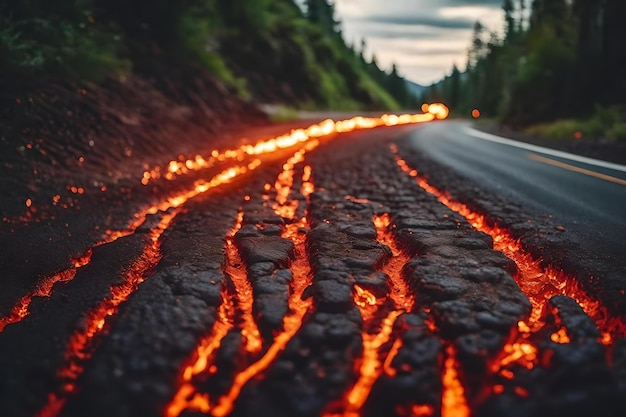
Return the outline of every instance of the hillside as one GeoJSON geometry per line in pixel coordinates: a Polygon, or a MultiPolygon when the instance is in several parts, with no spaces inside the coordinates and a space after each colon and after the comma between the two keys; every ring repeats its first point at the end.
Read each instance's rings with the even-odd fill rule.
{"type": "Polygon", "coordinates": [[[336,109],[393,109],[398,107],[399,93],[395,98],[382,86],[388,75],[376,67],[376,74],[371,74],[371,69],[358,53],[346,45],[341,36],[341,29],[334,19],[334,9],[326,0],[308,1],[305,13],[291,0],[235,0],[226,2],[205,0],[196,1],[138,0],[130,3],[118,0],[34,0],[26,2],[0,1],[0,71],[3,77],[26,81],[43,78],[53,81],[86,81],[99,83],[106,79],[124,80],[133,76],[150,77],[174,72],[192,75],[206,73],[245,100],[286,103],[298,107],[336,109]]]}

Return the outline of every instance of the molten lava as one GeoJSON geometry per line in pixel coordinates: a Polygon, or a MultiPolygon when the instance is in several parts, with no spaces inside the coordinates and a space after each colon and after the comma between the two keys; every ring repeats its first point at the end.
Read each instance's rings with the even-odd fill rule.
{"type": "Polygon", "coordinates": [[[52,293],[54,285],[58,282],[64,282],[71,281],[75,276],[78,269],[88,264],[91,260],[91,248],[85,255],[75,259],[72,267],[57,273],[49,277],[45,278],[40,282],[35,290],[26,295],[21,298],[12,309],[8,317],[0,318],[0,332],[2,332],[7,325],[19,322],[29,315],[29,307],[34,297],[49,297],[52,293]]]}
{"type": "MultiPolygon", "coordinates": [[[[402,277],[402,268],[410,259],[399,250],[392,235],[389,230],[390,220],[388,214],[373,216],[373,222],[377,231],[377,239],[380,244],[387,245],[391,250],[392,256],[381,271],[387,275],[393,309],[381,322],[376,333],[370,333],[366,330],[362,333],[363,353],[357,370],[358,376],[357,381],[345,396],[343,416],[354,417],[358,416],[369,395],[374,384],[384,371],[389,375],[397,372],[391,366],[391,362],[401,347],[401,339],[395,340],[386,356],[383,348],[390,342],[395,321],[403,312],[410,312],[414,309],[415,298],[407,284],[402,277]]],[[[380,309],[384,304],[384,300],[377,299],[375,295],[356,284],[354,290],[354,302],[361,312],[365,329],[373,328],[380,309]]],[[[350,201],[370,203],[366,200],[360,200],[347,196],[350,201]]]]}
{"type": "Polygon", "coordinates": [[[291,267],[293,278],[290,289],[289,302],[289,312],[283,320],[283,330],[275,336],[272,343],[264,355],[254,363],[236,375],[233,384],[228,392],[218,400],[217,404],[210,410],[211,414],[216,417],[226,416],[232,411],[235,402],[246,383],[267,369],[275,360],[278,355],[284,350],[288,343],[302,326],[304,318],[313,303],[311,297],[303,301],[302,296],[304,291],[311,283],[311,271],[305,247],[306,234],[300,232],[304,228],[308,229],[308,224],[306,218],[302,218],[300,222],[287,225],[282,237],[291,239],[295,244],[297,256],[291,267]]]}
{"type": "Polygon", "coordinates": [[[392,126],[427,122],[436,119],[446,119],[449,113],[448,109],[444,104],[436,103],[425,108],[424,114],[383,115],[376,118],[371,118],[358,116],[346,120],[334,121],[329,119],[302,129],[296,129],[286,134],[260,141],[254,145],[248,144],[241,145],[239,148],[220,151],[216,149],[211,151],[209,156],[196,155],[186,159],[181,155],[175,160],[171,160],[165,168],[157,167],[144,171],[141,180],[142,185],[147,185],[160,178],[172,180],[181,175],[185,175],[191,172],[209,168],[220,162],[231,160],[243,161],[246,156],[256,156],[274,152],[281,149],[286,149],[309,141],[313,139],[330,135],[334,133],[344,133],[362,129],[370,129],[382,126],[392,126]]]}
{"type": "Polygon", "coordinates": [[[379,215],[374,216],[373,221],[377,231],[377,241],[387,246],[392,250],[392,256],[389,261],[384,267],[382,271],[389,277],[390,295],[396,309],[399,309],[408,312],[412,312],[415,302],[415,298],[406,282],[402,276],[402,269],[409,260],[409,257],[403,254],[401,250],[397,247],[395,240],[389,229],[391,221],[388,214],[379,215]]]}
{"type": "Polygon", "coordinates": [[[456,360],[456,352],[453,346],[451,345],[446,348],[444,363],[444,367],[442,379],[443,389],[441,417],[469,417],[470,411],[465,398],[465,391],[459,379],[458,368],[458,364],[456,360]]]}
{"type": "Polygon", "coordinates": [[[593,318],[603,335],[600,341],[605,344],[610,344],[614,337],[626,335],[626,326],[619,317],[611,317],[605,307],[583,290],[576,279],[561,272],[551,267],[543,268],[538,260],[534,259],[530,253],[526,252],[519,241],[511,236],[509,231],[497,225],[490,225],[484,215],[474,212],[464,204],[453,200],[445,193],[430,184],[425,177],[420,175],[398,156],[397,147],[392,146],[391,150],[396,156],[397,163],[404,172],[415,178],[419,186],[431,194],[437,197],[439,201],[465,218],[474,228],[491,236],[494,243],[494,249],[501,252],[516,263],[518,271],[515,278],[520,288],[529,299],[533,307],[528,326],[533,331],[542,325],[540,318],[542,310],[546,302],[555,295],[565,295],[576,300],[586,313],[593,318]]]}
{"type": "MultiPolygon", "coordinates": [[[[197,393],[191,383],[191,375],[187,379],[186,374],[192,374],[187,367],[182,376],[184,381],[167,410],[166,417],[178,417],[184,410],[195,410],[215,416],[226,416],[231,412],[242,389],[250,380],[265,371],[274,361],[301,327],[305,316],[312,304],[312,298],[302,299],[303,292],[311,283],[311,271],[306,250],[306,234],[301,231],[309,229],[306,217],[297,222],[290,223],[286,225],[281,236],[286,239],[290,239],[294,243],[296,256],[290,267],[293,277],[290,287],[289,300],[289,313],[284,317],[282,331],[276,334],[270,346],[260,358],[236,375],[228,392],[212,403],[208,395],[197,393]]],[[[293,184],[294,167],[298,163],[302,162],[305,150],[297,151],[284,165],[275,183],[276,197],[274,208],[278,215],[282,215],[289,220],[294,220],[295,210],[282,210],[286,207],[293,207],[292,202],[288,200],[293,184]]],[[[312,189],[311,170],[309,166],[303,176],[303,183],[309,183],[312,189]]],[[[233,237],[241,224],[242,212],[236,226],[231,234],[233,237]]],[[[269,191],[271,187],[266,184],[265,191],[269,191]]],[[[204,370],[197,367],[198,373],[204,370]]],[[[204,359],[204,364],[209,362],[204,359]]]]}
{"type": "Polygon", "coordinates": [[[175,210],[163,215],[158,226],[150,231],[151,242],[144,250],[141,256],[131,267],[127,273],[122,284],[116,285],[110,288],[111,295],[92,310],[87,313],[84,327],[74,333],[70,338],[66,351],[63,365],[57,372],[57,378],[62,384],[61,389],[57,392],[49,394],[47,404],[38,412],[37,417],[55,417],[60,413],[69,395],[76,391],[76,381],[83,371],[85,361],[91,357],[96,347],[95,340],[102,332],[109,317],[115,315],[120,304],[124,303],[128,298],[149,275],[160,260],[160,237],[179,212],[175,210]]]}
{"type": "MultiPolygon", "coordinates": [[[[289,313],[284,317],[282,331],[275,336],[269,348],[261,358],[236,375],[229,391],[219,399],[213,408],[209,407],[212,415],[216,417],[226,416],[233,410],[234,404],[245,384],[268,368],[285,348],[289,342],[301,327],[305,316],[312,304],[312,298],[302,299],[303,292],[311,283],[311,270],[306,250],[306,234],[301,231],[310,229],[305,216],[298,222],[287,224],[280,237],[293,241],[296,252],[296,256],[290,267],[293,277],[290,287],[289,300],[289,313]]],[[[276,197],[273,208],[276,213],[289,221],[294,221],[297,200],[288,200],[291,193],[294,181],[294,169],[297,164],[303,162],[305,152],[314,148],[320,142],[317,142],[314,146],[299,150],[284,164],[275,182],[276,197]]],[[[303,184],[305,177],[313,193],[314,187],[311,178],[311,167],[305,168],[303,178],[303,184]]],[[[266,192],[271,190],[265,187],[266,192]]]]}
{"type": "Polygon", "coordinates": [[[234,285],[237,310],[232,298],[224,288],[221,295],[222,301],[218,311],[218,316],[210,334],[201,340],[188,364],[182,371],[182,380],[176,393],[166,409],[166,417],[176,417],[186,410],[195,410],[207,413],[212,407],[208,394],[198,393],[193,384],[194,377],[201,374],[210,375],[215,373],[217,369],[213,362],[215,355],[221,344],[223,339],[234,326],[235,315],[238,315],[245,342],[245,351],[252,353],[258,353],[262,347],[262,340],[252,312],[253,295],[251,286],[247,278],[246,270],[234,242],[234,237],[242,226],[244,213],[240,211],[237,216],[236,222],[226,238],[225,261],[224,272],[229,275],[234,285]]]}
{"type": "Polygon", "coordinates": [[[186,409],[208,412],[208,396],[197,392],[193,385],[193,378],[197,375],[206,373],[210,375],[218,369],[213,364],[215,355],[227,333],[234,327],[234,316],[235,308],[232,299],[224,286],[221,292],[221,303],[218,309],[218,315],[212,329],[211,333],[202,338],[195,351],[192,358],[182,372],[182,380],[178,389],[171,402],[169,403],[165,413],[166,417],[177,417],[186,409]]]}
{"type": "Polygon", "coordinates": [[[262,339],[254,318],[253,309],[253,290],[247,275],[247,271],[245,266],[234,243],[234,239],[235,235],[242,225],[243,219],[243,212],[241,211],[238,215],[236,223],[226,240],[226,257],[225,272],[230,278],[234,286],[239,316],[242,328],[242,334],[245,340],[245,348],[248,353],[258,353],[262,347],[262,339]]]}

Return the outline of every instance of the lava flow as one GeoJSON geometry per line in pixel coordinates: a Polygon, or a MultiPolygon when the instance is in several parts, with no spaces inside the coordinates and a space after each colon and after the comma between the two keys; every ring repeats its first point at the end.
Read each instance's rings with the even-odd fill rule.
{"type": "Polygon", "coordinates": [[[445,353],[444,366],[442,378],[442,382],[443,388],[441,417],[469,417],[470,411],[465,396],[464,388],[459,379],[458,370],[458,364],[456,360],[456,353],[453,346],[447,346],[445,353]]]}
{"type": "Polygon", "coordinates": [[[436,197],[442,203],[452,210],[464,217],[474,228],[491,236],[494,243],[494,249],[501,252],[516,263],[518,271],[515,278],[520,288],[529,299],[533,308],[528,324],[522,324],[521,329],[528,328],[532,331],[537,329],[541,324],[541,312],[546,302],[555,295],[565,295],[575,300],[594,321],[602,333],[601,343],[610,345],[614,337],[626,334],[626,326],[619,318],[610,316],[606,308],[584,291],[574,277],[569,276],[551,267],[543,268],[540,262],[526,252],[519,241],[513,238],[507,230],[497,225],[490,225],[484,215],[472,211],[467,205],[453,200],[444,192],[431,185],[426,178],[410,167],[398,154],[397,147],[393,144],[391,149],[396,157],[397,163],[404,172],[415,178],[419,186],[436,197]]]}
{"type": "Polygon", "coordinates": [[[210,334],[202,338],[195,351],[193,358],[185,368],[182,373],[182,382],[172,400],[167,407],[165,415],[169,417],[179,416],[185,410],[189,409],[204,412],[208,412],[208,398],[204,395],[196,392],[192,382],[194,377],[201,374],[212,375],[217,371],[217,367],[213,364],[213,360],[217,351],[221,345],[222,341],[227,334],[233,327],[234,305],[230,296],[227,292],[224,286],[221,293],[222,302],[219,307],[217,317],[210,334]]]}
{"type": "Polygon", "coordinates": [[[87,313],[84,327],[72,334],[66,349],[64,363],[57,373],[57,378],[62,384],[60,391],[49,394],[46,405],[39,412],[36,417],[54,417],[58,415],[66,402],[68,396],[77,390],[76,382],[83,370],[85,361],[91,357],[96,348],[96,339],[103,331],[108,318],[116,313],[119,305],[126,301],[142,282],[146,280],[161,258],[160,251],[160,237],[178,213],[177,209],[168,213],[164,213],[157,227],[150,231],[150,244],[146,246],[141,256],[131,267],[124,278],[124,283],[111,287],[111,295],[92,310],[87,313]]]}
{"type": "Polygon", "coordinates": [[[304,217],[300,222],[289,224],[282,236],[292,239],[296,248],[297,257],[290,267],[293,277],[290,289],[289,302],[289,313],[283,318],[283,330],[275,336],[272,343],[264,355],[258,360],[236,375],[230,390],[224,396],[220,397],[214,408],[210,410],[212,415],[216,417],[226,416],[232,411],[235,402],[245,384],[253,378],[267,369],[284,349],[303,324],[304,317],[312,305],[312,298],[302,300],[303,291],[311,284],[311,273],[305,246],[306,235],[300,231],[304,228],[308,229],[308,222],[304,217]]]}
{"type": "Polygon", "coordinates": [[[64,282],[71,281],[75,276],[78,269],[88,264],[91,260],[91,248],[86,254],[73,260],[73,266],[44,279],[38,284],[36,289],[28,294],[20,298],[7,317],[0,318],[0,334],[8,324],[16,323],[24,319],[29,313],[29,307],[34,297],[49,297],[52,293],[54,285],[58,282],[64,282]]]}
{"type": "MultiPolygon", "coordinates": [[[[212,415],[216,417],[227,416],[233,409],[236,401],[245,384],[265,370],[271,365],[301,327],[305,316],[312,304],[312,298],[302,299],[303,292],[311,283],[311,269],[306,250],[306,234],[301,231],[310,229],[306,217],[301,218],[299,222],[293,222],[298,200],[288,200],[294,184],[294,171],[295,165],[303,161],[305,152],[317,146],[317,143],[297,152],[285,163],[275,182],[276,198],[273,206],[274,212],[289,221],[282,232],[281,237],[291,240],[294,244],[296,256],[290,267],[293,277],[290,287],[288,304],[289,308],[288,313],[283,320],[283,328],[274,338],[271,345],[261,358],[236,375],[229,391],[219,399],[216,405],[210,410],[212,415]]],[[[303,183],[309,183],[307,190],[313,192],[314,186],[311,180],[311,172],[310,167],[303,175],[303,183]]]]}
{"type": "Polygon", "coordinates": [[[107,230],[105,238],[86,251],[85,255],[74,260],[74,266],[43,279],[35,290],[20,298],[7,317],[0,318],[0,333],[6,326],[23,320],[29,313],[28,309],[34,297],[49,297],[52,293],[55,283],[69,281],[73,279],[78,269],[89,264],[91,260],[91,252],[97,247],[114,242],[118,239],[132,234],[145,223],[147,216],[161,212],[165,212],[173,208],[178,208],[191,199],[200,195],[215,187],[228,183],[237,177],[258,168],[261,164],[261,160],[255,159],[247,165],[235,166],[224,170],[209,180],[200,180],[195,183],[193,189],[181,192],[132,215],[134,219],[125,230],[107,230]]]}
{"type": "Polygon", "coordinates": [[[249,144],[242,145],[238,148],[221,151],[214,149],[207,156],[197,155],[186,159],[181,156],[175,160],[171,160],[165,168],[157,167],[144,171],[141,180],[142,185],[147,185],[161,177],[171,181],[178,176],[214,166],[218,162],[235,159],[241,161],[247,156],[268,154],[280,149],[286,149],[296,145],[304,143],[312,139],[330,135],[334,133],[345,133],[360,129],[370,129],[385,126],[393,126],[428,122],[437,119],[446,119],[449,113],[448,108],[439,102],[423,107],[424,114],[412,114],[393,115],[385,114],[380,117],[371,118],[358,116],[345,120],[334,121],[329,119],[306,128],[296,129],[286,134],[260,141],[253,145],[249,144]]]}
{"type": "MultiPolygon", "coordinates": [[[[193,379],[198,375],[213,375],[218,369],[213,363],[215,355],[227,333],[234,328],[235,304],[224,286],[221,294],[222,302],[218,310],[218,315],[212,329],[211,333],[202,339],[198,345],[188,365],[183,369],[181,384],[166,410],[166,417],[176,417],[186,410],[195,410],[207,413],[211,408],[208,395],[197,392],[193,384],[193,379]]],[[[243,211],[239,211],[235,224],[226,238],[225,259],[224,272],[229,275],[234,285],[239,313],[243,327],[242,333],[246,341],[245,348],[249,353],[258,352],[262,347],[262,340],[252,314],[252,289],[247,279],[245,268],[234,242],[234,236],[241,227],[243,220],[243,211]]]]}
{"type": "MultiPolygon", "coordinates": [[[[358,375],[357,381],[345,396],[342,415],[348,417],[357,417],[366,401],[376,380],[380,377],[385,369],[390,370],[390,361],[400,348],[400,339],[395,340],[385,359],[383,348],[390,342],[395,321],[403,313],[412,311],[415,303],[415,299],[409,287],[402,277],[402,268],[408,262],[408,257],[398,248],[392,235],[389,231],[390,219],[388,214],[374,216],[373,221],[377,231],[377,242],[388,246],[392,252],[392,256],[381,271],[387,275],[393,309],[380,323],[380,328],[377,333],[371,333],[365,329],[362,334],[363,352],[357,371],[358,375]]],[[[357,285],[354,288],[354,302],[359,309],[363,318],[364,326],[371,327],[376,319],[380,309],[384,302],[367,290],[357,285]]],[[[338,415],[332,412],[328,417],[338,415]]]]}
{"type": "Polygon", "coordinates": [[[254,318],[253,309],[253,289],[248,279],[245,265],[234,242],[235,235],[242,225],[243,221],[243,210],[238,215],[236,223],[232,231],[226,239],[226,255],[225,272],[233,284],[236,296],[236,304],[238,308],[238,314],[242,328],[241,332],[245,342],[245,350],[250,353],[258,353],[262,348],[262,339],[254,318]]]}
{"type": "MultiPolygon", "coordinates": [[[[195,410],[215,416],[224,416],[230,414],[243,387],[252,379],[267,369],[284,349],[302,325],[305,316],[312,304],[312,299],[302,300],[303,291],[311,284],[311,271],[305,245],[307,235],[301,231],[310,227],[305,216],[300,221],[287,224],[281,236],[286,239],[290,239],[294,243],[296,256],[290,267],[293,277],[290,287],[289,304],[289,311],[283,320],[283,329],[274,338],[270,346],[260,358],[236,375],[228,392],[212,403],[208,395],[197,393],[190,381],[193,374],[203,372],[207,367],[208,359],[203,360],[205,365],[196,367],[197,372],[192,373],[187,367],[183,375],[184,382],[165,413],[167,417],[178,417],[184,410],[195,410]]],[[[294,165],[303,161],[304,149],[297,152],[283,165],[283,169],[278,176],[275,184],[276,194],[276,200],[273,208],[277,214],[282,215],[288,220],[293,220],[297,206],[294,202],[288,199],[293,186],[294,165]]],[[[303,176],[303,183],[309,184],[306,189],[312,193],[314,188],[311,178],[311,171],[310,166],[303,176]]],[[[238,222],[239,226],[243,217],[241,213],[238,222]]],[[[207,338],[205,343],[211,343],[211,339],[207,338]]],[[[242,279],[247,281],[247,277],[243,275],[242,279]]],[[[212,352],[220,345],[213,347],[212,352]]],[[[237,226],[231,236],[237,231],[237,226]]],[[[250,292],[250,304],[252,299],[250,292]]]]}

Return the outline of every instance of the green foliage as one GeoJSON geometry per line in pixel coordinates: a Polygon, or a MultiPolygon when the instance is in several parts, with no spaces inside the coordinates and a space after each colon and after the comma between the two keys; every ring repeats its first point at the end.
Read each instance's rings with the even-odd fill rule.
{"type": "Polygon", "coordinates": [[[599,139],[603,138],[618,139],[626,139],[626,118],[621,107],[612,107],[610,108],[597,108],[595,115],[592,117],[584,120],[574,119],[563,119],[531,126],[525,130],[530,133],[549,138],[558,139],[580,137],[578,138],[599,139]]]}
{"type": "Polygon", "coordinates": [[[105,32],[91,23],[88,16],[81,23],[57,22],[35,17],[15,22],[5,18],[0,18],[0,25],[4,28],[0,33],[0,65],[10,72],[37,75],[42,74],[47,76],[76,79],[101,80],[108,74],[122,75],[131,70],[131,63],[120,56],[120,38],[105,32]]]}
{"type": "MultiPolygon", "coordinates": [[[[547,134],[552,135],[570,132],[575,128],[569,120],[589,118],[590,110],[595,104],[606,110],[626,101],[626,74],[617,63],[626,60],[626,52],[617,40],[626,37],[626,27],[616,13],[626,13],[626,3],[622,0],[608,0],[601,2],[590,0],[532,0],[530,15],[526,11],[526,2],[519,0],[502,0],[505,19],[504,37],[500,39],[497,34],[488,34],[480,23],[476,24],[468,57],[468,65],[464,72],[455,71],[427,92],[425,98],[438,98],[448,103],[453,109],[463,113],[478,107],[483,115],[496,118],[512,126],[528,126],[558,120],[547,134]]],[[[577,129],[588,131],[590,135],[608,134],[607,127],[615,124],[590,119],[577,129]]],[[[596,117],[605,117],[600,109],[596,117]]]]}
{"type": "Polygon", "coordinates": [[[298,110],[292,107],[280,106],[277,110],[270,114],[270,120],[274,123],[278,123],[292,121],[298,119],[298,110]]]}
{"type": "Polygon", "coordinates": [[[234,87],[240,96],[244,98],[250,98],[250,94],[246,87],[246,79],[239,78],[234,75],[220,54],[216,46],[220,25],[215,8],[210,3],[206,3],[201,6],[191,7],[185,10],[179,17],[177,38],[183,51],[227,85],[234,87]]]}
{"type": "Polygon", "coordinates": [[[334,4],[326,0],[309,0],[306,14],[291,0],[132,0],[20,0],[0,0],[0,73],[34,77],[46,76],[99,81],[108,75],[123,74],[133,69],[145,73],[177,67],[188,70],[205,69],[243,97],[270,102],[283,101],[325,108],[344,109],[370,108],[375,109],[392,109],[411,100],[402,79],[394,69],[391,73],[384,72],[373,62],[369,62],[343,41],[339,22],[334,18],[334,4]]]}

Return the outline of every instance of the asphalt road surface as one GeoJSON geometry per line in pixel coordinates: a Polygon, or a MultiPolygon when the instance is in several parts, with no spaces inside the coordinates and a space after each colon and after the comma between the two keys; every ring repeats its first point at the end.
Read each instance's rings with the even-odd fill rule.
{"type": "MultiPolygon", "coordinates": [[[[158,176],[143,171],[87,189],[68,187],[74,205],[39,206],[33,216],[12,223],[0,242],[0,415],[15,417],[135,417],[246,416],[276,417],[397,416],[488,417],[514,414],[519,417],[621,416],[626,396],[625,286],[621,277],[603,276],[586,287],[578,277],[555,273],[503,230],[486,232],[472,219],[445,202],[419,173],[430,162],[417,163],[407,146],[419,147],[432,158],[497,192],[490,207],[500,209],[502,193],[549,211],[586,231],[601,230],[616,240],[625,232],[619,209],[624,203],[619,174],[602,167],[584,165],[540,152],[519,149],[467,135],[463,124],[434,122],[417,129],[410,126],[331,134],[318,125],[318,139],[297,143],[281,151],[263,142],[266,155],[217,151],[193,159],[166,161],[158,176]],[[597,202],[576,203],[576,194],[597,202]],[[591,170],[607,177],[591,177],[591,170]]],[[[555,231],[553,220],[538,216],[533,225],[543,229],[535,246],[542,249],[569,234],[555,231]]],[[[86,171],[70,178],[73,184],[92,184],[97,173],[86,171]]],[[[446,188],[475,189],[463,178],[458,178],[446,188]]],[[[446,176],[448,169],[427,168],[432,181],[446,176]]]]}
{"type": "Polygon", "coordinates": [[[623,257],[626,252],[626,166],[609,163],[507,139],[474,130],[469,122],[446,121],[422,126],[411,132],[409,140],[411,146],[425,153],[431,158],[497,193],[507,195],[529,206],[551,214],[565,227],[568,232],[583,249],[599,256],[623,257]]]}

